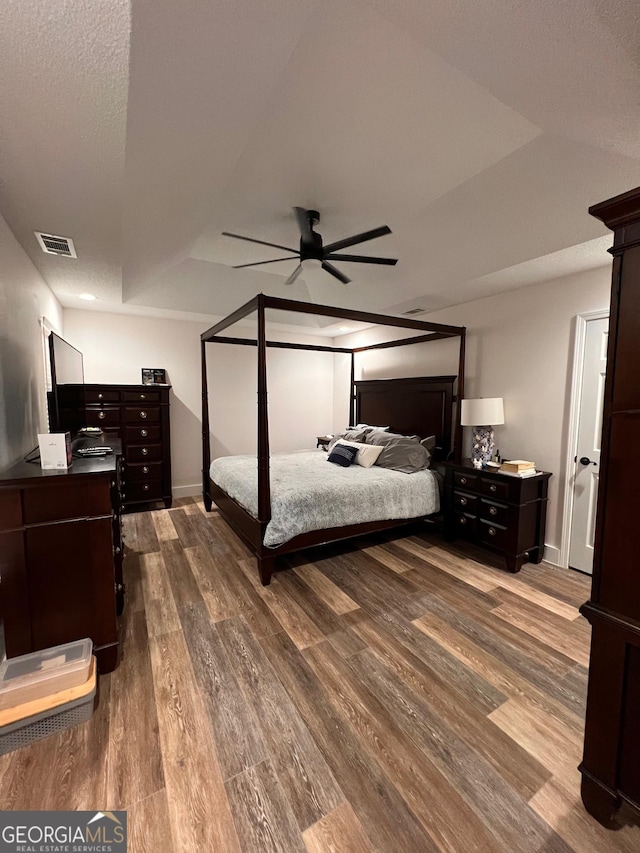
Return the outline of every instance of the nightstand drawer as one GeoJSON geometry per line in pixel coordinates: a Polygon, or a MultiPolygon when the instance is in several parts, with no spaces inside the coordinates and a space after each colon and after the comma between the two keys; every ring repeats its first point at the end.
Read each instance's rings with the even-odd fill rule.
{"type": "Polygon", "coordinates": [[[479,491],[479,479],[478,475],[457,472],[453,472],[453,478],[454,486],[474,491],[479,491]]]}
{"type": "Polygon", "coordinates": [[[493,497],[500,498],[504,500],[508,500],[513,486],[518,484],[507,482],[502,482],[491,479],[483,479],[481,483],[481,489],[482,493],[493,497]]]}
{"type": "Polygon", "coordinates": [[[477,534],[477,527],[478,521],[475,516],[466,514],[461,512],[454,512],[453,515],[455,529],[457,535],[467,538],[474,538],[477,534]]]}
{"type": "Polygon", "coordinates": [[[454,491],[453,496],[454,507],[468,513],[476,513],[479,500],[476,496],[462,492],[454,491]]]}
{"type": "Polygon", "coordinates": [[[509,519],[509,507],[505,505],[495,503],[481,498],[479,508],[479,514],[481,518],[486,520],[506,527],[509,519]]]}
{"type": "Polygon", "coordinates": [[[507,533],[507,529],[501,526],[481,519],[478,526],[480,541],[498,548],[504,548],[506,545],[507,533]]]}

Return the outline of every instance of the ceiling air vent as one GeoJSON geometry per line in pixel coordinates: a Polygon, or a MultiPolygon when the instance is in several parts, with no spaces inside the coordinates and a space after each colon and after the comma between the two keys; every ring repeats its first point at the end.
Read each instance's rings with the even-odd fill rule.
{"type": "Polygon", "coordinates": [[[403,315],[414,315],[422,313],[424,313],[426,309],[422,308],[414,308],[401,313],[403,313],[403,315]]]}
{"type": "Polygon", "coordinates": [[[73,242],[70,238],[39,232],[33,232],[38,240],[40,246],[44,253],[75,258],[77,257],[73,242]]]}

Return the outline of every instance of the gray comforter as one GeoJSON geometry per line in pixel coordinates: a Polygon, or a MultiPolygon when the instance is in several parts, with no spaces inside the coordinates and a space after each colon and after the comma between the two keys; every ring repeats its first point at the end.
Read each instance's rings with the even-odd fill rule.
{"type": "MultiPolygon", "coordinates": [[[[378,520],[413,518],[436,512],[439,508],[439,491],[436,478],[430,470],[407,474],[375,466],[366,469],[356,464],[346,468],[328,462],[325,452],[317,450],[272,455],[270,461],[272,519],[266,529],[264,543],[267,547],[276,547],[305,532],[378,520]]],[[[258,509],[257,488],[257,460],[255,456],[230,456],[214,460],[210,467],[210,478],[256,518],[258,509]]]]}

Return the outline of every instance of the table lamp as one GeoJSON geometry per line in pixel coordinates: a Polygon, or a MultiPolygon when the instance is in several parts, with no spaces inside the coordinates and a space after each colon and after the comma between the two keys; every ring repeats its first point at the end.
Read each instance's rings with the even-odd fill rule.
{"type": "Polygon", "coordinates": [[[461,426],[473,426],[473,437],[471,455],[471,459],[476,465],[478,460],[484,465],[493,458],[495,451],[493,425],[504,424],[504,417],[503,398],[480,398],[478,399],[462,399],[461,404],[461,426]]]}

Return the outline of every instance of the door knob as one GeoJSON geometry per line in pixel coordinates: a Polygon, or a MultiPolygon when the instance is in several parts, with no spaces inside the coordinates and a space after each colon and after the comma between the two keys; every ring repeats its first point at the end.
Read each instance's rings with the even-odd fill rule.
{"type": "Polygon", "coordinates": [[[580,463],[584,466],[591,464],[595,466],[597,466],[597,462],[591,460],[586,456],[584,456],[579,459],[580,463]]]}

